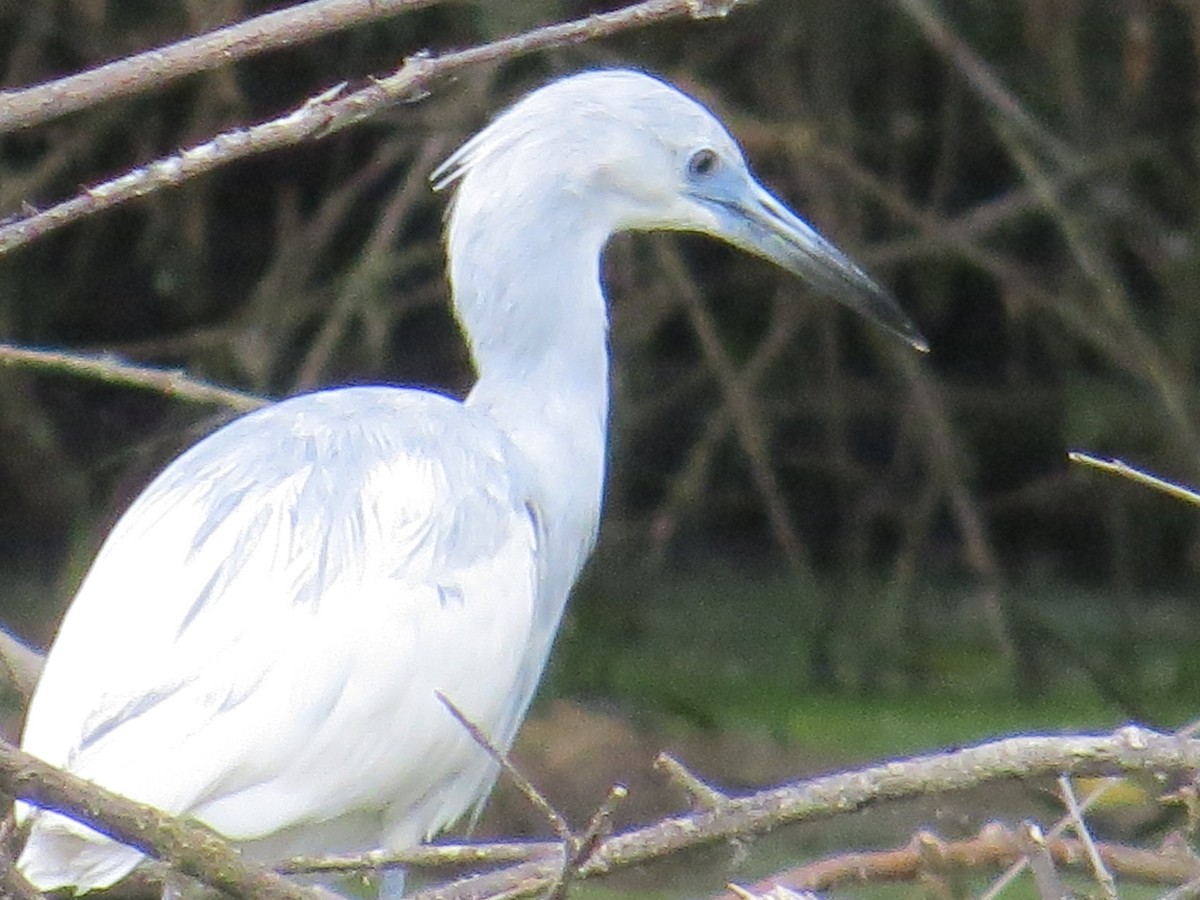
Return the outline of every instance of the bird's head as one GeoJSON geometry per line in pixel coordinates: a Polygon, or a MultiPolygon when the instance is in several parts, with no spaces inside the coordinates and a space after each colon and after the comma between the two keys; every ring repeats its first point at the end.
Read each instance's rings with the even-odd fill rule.
{"type": "Polygon", "coordinates": [[[620,230],[683,230],[709,234],[771,260],[808,281],[821,291],[883,325],[918,349],[927,348],[920,333],[887,292],[851,260],[758,183],[733,137],[716,117],[695,100],[650,75],[632,70],[601,70],[565,77],[527,95],[458,150],[433,174],[438,187],[461,180],[454,217],[465,211],[474,219],[486,209],[538,207],[559,216],[558,226],[573,233],[592,232],[605,238],[620,230]],[[545,207],[545,197],[554,197],[553,206],[545,207]],[[506,202],[495,202],[502,191],[506,202]]]}

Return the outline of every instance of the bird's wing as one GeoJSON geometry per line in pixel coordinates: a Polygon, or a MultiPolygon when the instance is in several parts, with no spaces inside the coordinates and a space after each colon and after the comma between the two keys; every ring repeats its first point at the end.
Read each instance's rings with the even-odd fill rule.
{"type": "MultiPolygon", "coordinates": [[[[23,744],[28,751],[121,793],[173,812],[194,814],[227,835],[248,842],[290,827],[296,840],[279,846],[281,852],[313,852],[304,828],[329,825],[320,842],[371,848],[386,831],[393,842],[418,839],[458,817],[491,782],[491,765],[433,695],[440,690],[500,743],[508,743],[528,698],[513,696],[535,616],[540,580],[536,516],[512,446],[485,420],[446,397],[394,389],[354,388],[300,397],[240,419],[201,442],[169,466],[135,502],[109,536],[62,624],[28,714],[23,744]]],[[[28,874],[66,861],[38,859],[39,829],[51,856],[62,852],[47,833],[65,827],[56,817],[42,816],[21,863],[28,874]]]]}

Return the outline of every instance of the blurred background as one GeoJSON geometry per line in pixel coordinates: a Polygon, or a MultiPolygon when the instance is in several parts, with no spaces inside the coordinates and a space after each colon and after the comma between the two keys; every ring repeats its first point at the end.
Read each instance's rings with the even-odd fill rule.
{"type": "MultiPolygon", "coordinates": [[[[607,252],[615,391],[607,509],[599,548],[572,605],[521,753],[564,806],[588,810],[614,776],[647,785],[645,813],[658,802],[647,766],[657,748],[675,746],[703,773],[734,789],[820,768],[1020,731],[1107,727],[1130,720],[1174,728],[1200,713],[1200,531],[1195,508],[1066,460],[1072,447],[1116,455],[1183,482],[1200,483],[1200,299],[1199,8],[1183,0],[954,0],[934,9],[923,1],[761,0],[722,20],[671,24],[465,73],[422,99],[320,142],[238,164],[66,229],[0,260],[0,339],[17,344],[111,353],[275,397],[329,385],[388,381],[466,392],[473,374],[448,309],[439,235],[446,199],[428,189],[429,171],[492,114],[531,87],[579,67],[632,65],[658,72],[711,105],[732,127],[765,182],[896,292],[933,347],[923,358],[764,263],[688,235],[619,236],[607,252]]],[[[0,619],[22,638],[43,647],[108,527],[167,459],[228,419],[230,412],[77,378],[0,368],[0,619]]],[[[330,85],[388,72],[415,51],[456,48],[617,5],[566,0],[442,4],[0,138],[0,219],[232,128],[285,112],[330,85]]],[[[0,0],[0,84],[29,85],[280,6],[249,1],[0,0]]],[[[527,814],[503,797],[492,808],[507,828],[527,814]]]]}

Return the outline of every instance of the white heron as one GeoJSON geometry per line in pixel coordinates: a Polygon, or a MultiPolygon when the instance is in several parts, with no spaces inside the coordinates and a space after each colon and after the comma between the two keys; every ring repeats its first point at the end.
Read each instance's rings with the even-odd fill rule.
{"type": "MultiPolygon", "coordinates": [[[[924,341],[898,306],[871,278],[755,181],[736,142],[712,114],[676,89],[641,72],[611,69],[566,77],[527,95],[451,156],[433,177],[456,188],[446,235],[454,307],[479,376],[465,402],[432,392],[384,386],[335,389],[298,396],[244,416],[205,438],[171,463],[133,503],[106,540],[60,627],[29,710],[21,745],[32,754],[127,796],[205,822],[256,859],[408,848],[451,824],[486,796],[496,774],[490,760],[434,696],[440,690],[501,747],[509,746],[533,696],[572,585],[593,546],[600,518],[608,410],[607,311],[599,275],[601,252],[612,233],[633,228],[703,231],[774,261],[922,349],[924,341]]],[[[139,863],[141,855],[59,815],[21,808],[33,825],[18,866],[35,887],[83,892],[112,885],[139,863]]]]}

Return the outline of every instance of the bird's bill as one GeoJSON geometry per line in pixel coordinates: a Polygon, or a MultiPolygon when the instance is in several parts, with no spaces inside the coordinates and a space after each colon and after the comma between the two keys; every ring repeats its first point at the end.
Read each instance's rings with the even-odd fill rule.
{"type": "Polygon", "coordinates": [[[881,325],[921,352],[928,351],[928,344],[915,325],[890,294],[835,246],[757,183],[752,182],[737,198],[706,198],[718,205],[722,236],[740,247],[770,260],[806,280],[818,290],[881,325]]]}

